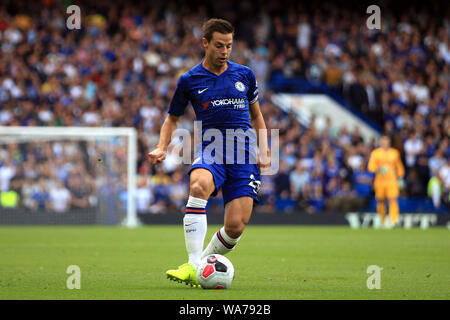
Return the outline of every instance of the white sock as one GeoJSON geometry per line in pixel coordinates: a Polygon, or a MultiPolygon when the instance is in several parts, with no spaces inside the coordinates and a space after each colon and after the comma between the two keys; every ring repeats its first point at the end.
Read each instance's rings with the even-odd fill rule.
{"type": "Polygon", "coordinates": [[[207,222],[206,211],[205,209],[208,201],[190,196],[186,208],[185,215],[183,220],[185,239],[185,243],[189,258],[189,262],[193,264],[196,268],[200,262],[207,228],[207,222]]]}
{"type": "Polygon", "coordinates": [[[224,255],[233,250],[236,244],[237,244],[241,237],[235,238],[237,239],[232,238],[225,233],[224,227],[223,227],[213,235],[208,245],[202,254],[202,258],[208,255],[213,254],[220,254],[224,255]]]}

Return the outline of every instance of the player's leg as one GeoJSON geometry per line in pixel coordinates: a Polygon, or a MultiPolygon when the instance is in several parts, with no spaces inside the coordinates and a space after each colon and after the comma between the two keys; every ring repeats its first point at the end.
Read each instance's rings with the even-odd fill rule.
{"type": "Polygon", "coordinates": [[[208,245],[202,253],[202,257],[215,253],[224,255],[233,250],[235,246],[238,242],[244,230],[250,219],[253,207],[254,198],[249,197],[241,197],[232,200],[226,203],[225,207],[224,226],[213,235],[208,245]]]}
{"type": "Polygon", "coordinates": [[[224,230],[226,234],[229,238],[236,239],[240,238],[244,230],[250,219],[252,213],[253,207],[254,199],[250,197],[241,197],[228,202],[225,207],[224,224],[224,230]]]}
{"type": "Polygon", "coordinates": [[[251,216],[254,202],[259,200],[257,196],[260,186],[260,175],[257,165],[248,165],[244,166],[236,165],[227,165],[227,171],[228,181],[222,186],[222,190],[225,206],[224,226],[213,235],[210,242],[203,252],[202,257],[215,253],[220,254],[225,254],[233,250],[240,239],[240,237],[251,216]]]}
{"type": "Polygon", "coordinates": [[[198,283],[196,277],[196,270],[197,266],[200,261],[205,237],[207,229],[206,208],[208,198],[215,188],[213,177],[211,172],[205,169],[200,168],[193,170],[190,174],[190,192],[185,211],[185,215],[183,219],[183,223],[185,239],[185,244],[188,255],[188,262],[181,265],[176,269],[166,271],[167,277],[172,280],[185,283],[195,287],[198,283]]]}
{"type": "Polygon", "coordinates": [[[206,209],[207,201],[211,194],[215,194],[222,183],[223,175],[218,168],[209,167],[205,169],[206,165],[201,165],[205,167],[192,167],[190,173],[190,192],[183,221],[186,248],[189,258],[188,262],[178,267],[178,269],[169,270],[165,273],[169,279],[196,286],[198,282],[196,278],[196,269],[200,261],[207,229],[206,209]]]}
{"type": "Polygon", "coordinates": [[[385,220],[387,212],[386,207],[386,202],[384,186],[375,186],[374,189],[375,193],[375,197],[377,205],[376,208],[377,212],[380,217],[382,226],[385,226],[385,220]]]}
{"type": "Polygon", "coordinates": [[[206,234],[207,228],[206,207],[208,199],[215,189],[214,179],[212,173],[208,170],[201,168],[197,168],[190,173],[190,192],[188,201],[186,206],[185,215],[183,220],[185,239],[186,248],[189,258],[189,263],[192,263],[196,268],[200,261],[204,243],[204,239],[206,234]]]}
{"type": "Polygon", "coordinates": [[[377,204],[376,206],[377,212],[379,215],[380,216],[382,225],[385,225],[385,220],[387,211],[386,208],[386,203],[385,199],[377,198],[376,200],[377,204]]]}
{"type": "Polygon", "coordinates": [[[398,223],[399,215],[399,203],[398,205],[399,188],[398,186],[395,182],[388,187],[386,196],[387,195],[389,206],[389,217],[392,225],[394,226],[398,223]]]}
{"type": "Polygon", "coordinates": [[[392,224],[394,226],[398,223],[399,215],[399,209],[398,198],[390,198],[388,199],[389,207],[389,217],[392,224]]]}

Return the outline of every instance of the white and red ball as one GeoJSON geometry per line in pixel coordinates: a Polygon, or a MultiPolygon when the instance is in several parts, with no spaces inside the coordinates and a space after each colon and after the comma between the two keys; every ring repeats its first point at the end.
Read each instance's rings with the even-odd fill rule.
{"type": "Polygon", "coordinates": [[[203,258],[200,263],[197,270],[197,279],[199,283],[203,289],[226,289],[230,287],[234,278],[234,268],[232,264],[229,259],[222,255],[218,254],[212,254],[203,258]]]}

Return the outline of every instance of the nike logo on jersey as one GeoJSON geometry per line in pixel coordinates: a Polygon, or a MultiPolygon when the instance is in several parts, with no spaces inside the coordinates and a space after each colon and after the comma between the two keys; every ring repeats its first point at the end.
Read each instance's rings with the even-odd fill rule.
{"type": "Polygon", "coordinates": [[[201,90],[198,90],[198,94],[200,94],[207,90],[209,88],[205,88],[201,90]]]}

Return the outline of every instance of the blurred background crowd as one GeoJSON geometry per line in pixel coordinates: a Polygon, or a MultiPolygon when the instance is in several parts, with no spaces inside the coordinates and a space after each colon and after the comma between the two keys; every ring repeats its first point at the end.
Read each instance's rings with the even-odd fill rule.
{"type": "MultiPolygon", "coordinates": [[[[187,165],[176,165],[170,156],[160,167],[151,167],[146,158],[147,152],[156,145],[179,75],[200,62],[203,56],[200,39],[202,23],[213,15],[231,20],[236,29],[231,60],[252,67],[258,80],[261,108],[268,128],[280,129],[280,171],[276,176],[262,176],[261,203],[255,210],[263,212],[304,210],[310,212],[358,210],[367,206],[372,196],[372,174],[367,171],[367,162],[371,150],[377,146],[377,141],[364,141],[357,128],[335,127],[330,114],[325,131],[317,130],[313,119],[308,127],[302,126],[293,115],[282,111],[272,102],[274,78],[303,79],[312,84],[320,83],[333,90],[391,137],[392,145],[400,151],[406,168],[405,186],[402,197],[426,197],[430,195],[429,181],[434,177],[442,183],[442,199],[435,207],[445,207],[450,187],[450,7],[443,2],[411,2],[405,7],[392,1],[382,1],[381,30],[370,30],[366,27],[367,5],[357,1],[338,3],[323,1],[314,3],[277,1],[218,1],[207,4],[197,1],[80,1],[82,29],[69,31],[66,26],[68,1],[44,0],[31,2],[6,0],[0,3],[0,126],[134,126],[138,131],[138,181],[137,206],[140,213],[157,213],[183,209],[188,192],[187,165]]],[[[46,209],[63,212],[72,208],[96,207],[103,194],[116,194],[117,206],[125,206],[125,176],[120,171],[125,160],[123,144],[114,145],[109,157],[111,162],[112,177],[100,175],[95,143],[32,142],[19,144],[2,142],[0,136],[0,186],[3,206],[20,206],[31,210],[46,209]]],[[[194,113],[189,107],[179,127],[192,130],[194,113]]],[[[209,202],[211,206],[222,207],[220,197],[209,202]]],[[[288,89],[302,93],[302,88],[288,89]]]]}

